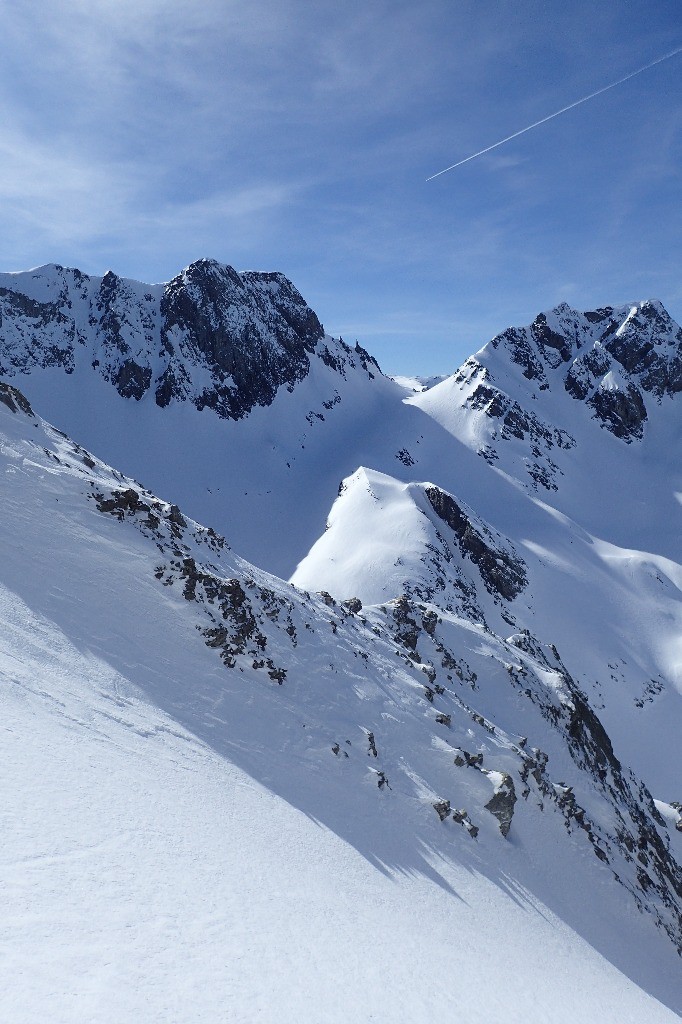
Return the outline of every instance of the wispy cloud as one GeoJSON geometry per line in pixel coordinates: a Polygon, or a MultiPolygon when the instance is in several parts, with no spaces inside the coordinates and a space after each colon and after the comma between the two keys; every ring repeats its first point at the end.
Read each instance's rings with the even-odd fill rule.
{"type": "Polygon", "coordinates": [[[480,341],[505,324],[555,303],[571,281],[573,301],[617,288],[617,299],[657,273],[661,298],[672,285],[679,252],[679,100],[665,75],[673,62],[638,77],[624,104],[624,86],[591,103],[589,124],[568,114],[430,185],[423,182],[430,169],[506,135],[514,124],[530,124],[593,84],[613,80],[671,46],[675,18],[652,14],[646,0],[631,0],[636,39],[621,31],[620,0],[564,5],[459,2],[391,0],[303,3],[299,0],[208,0],[171,4],[163,0],[24,0],[4,5],[0,57],[0,265],[14,268],[54,260],[97,272],[110,264],[124,274],[161,280],[198,255],[210,255],[238,266],[279,267],[295,279],[326,321],[408,350],[410,337],[422,353],[424,336],[451,346],[451,323],[480,341]]]}
{"type": "Polygon", "coordinates": [[[96,162],[65,146],[42,142],[5,123],[0,138],[0,197],[5,234],[14,223],[14,233],[28,232],[42,244],[60,242],[67,247],[75,241],[83,241],[108,229],[133,205],[135,194],[135,169],[133,164],[96,162]]]}

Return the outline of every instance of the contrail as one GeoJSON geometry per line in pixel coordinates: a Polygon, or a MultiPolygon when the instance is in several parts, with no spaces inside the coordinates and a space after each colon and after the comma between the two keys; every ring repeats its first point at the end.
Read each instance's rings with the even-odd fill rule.
{"type": "Polygon", "coordinates": [[[520,130],[505,138],[457,162],[427,178],[427,182],[491,151],[562,114],[615,87],[682,52],[682,46],[630,73],[622,78],[603,87],[520,130]]]}

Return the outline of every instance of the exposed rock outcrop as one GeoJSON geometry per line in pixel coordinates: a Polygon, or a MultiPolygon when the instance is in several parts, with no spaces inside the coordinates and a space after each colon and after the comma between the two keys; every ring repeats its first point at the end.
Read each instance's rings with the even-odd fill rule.
{"type": "Polygon", "coordinates": [[[481,529],[476,527],[451,495],[434,486],[425,488],[425,493],[433,509],[442,521],[450,527],[456,536],[461,553],[470,559],[477,567],[488,591],[511,602],[527,585],[527,578],[523,561],[506,548],[494,545],[492,536],[485,535],[481,529]]]}
{"type": "Polygon", "coordinates": [[[34,417],[34,413],[30,404],[26,398],[20,390],[0,380],[0,401],[14,413],[20,412],[30,417],[34,417]]]}
{"type": "Polygon", "coordinates": [[[492,797],[485,805],[486,809],[497,819],[502,836],[506,838],[510,830],[516,801],[516,794],[513,779],[507,772],[502,773],[488,773],[494,781],[494,792],[492,797]]]}

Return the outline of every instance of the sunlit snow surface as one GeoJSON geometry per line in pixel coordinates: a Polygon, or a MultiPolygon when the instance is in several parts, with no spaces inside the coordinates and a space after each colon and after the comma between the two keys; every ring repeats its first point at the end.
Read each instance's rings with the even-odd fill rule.
{"type": "MultiPolygon", "coordinates": [[[[153,576],[162,554],[134,525],[99,513],[89,493],[129,484],[100,464],[90,468],[68,441],[0,405],[3,489],[0,665],[3,727],[2,966],[0,1008],[11,1022],[264,1021],[481,1021],[673,1021],[679,1004],[679,960],[668,941],[628,901],[578,833],[567,839],[561,816],[520,805],[518,830],[505,842],[490,816],[476,842],[452,822],[441,823],[431,807],[434,783],[454,789],[452,762],[410,671],[377,639],[372,663],[386,667],[374,677],[355,665],[370,628],[352,622],[333,638],[319,603],[298,612],[299,654],[280,644],[291,674],[282,688],[253,672],[228,671],[198,633],[199,610],[153,576]],[[392,789],[378,788],[360,722],[374,727],[392,789]],[[330,750],[332,738],[352,740],[351,759],[339,760],[330,750]],[[308,641],[302,615],[320,635],[308,641]]],[[[227,553],[215,556],[226,573],[245,573],[285,594],[287,589],[227,553]]],[[[483,741],[472,726],[470,744],[504,760],[508,734],[483,741]]],[[[514,695],[500,703],[499,716],[514,724],[514,695]]],[[[503,689],[479,697],[492,714],[503,689]]],[[[482,640],[473,631],[468,656],[473,660],[482,640]]],[[[557,746],[558,771],[572,771],[557,746]]],[[[457,797],[475,799],[466,779],[457,797]]]]}
{"type": "MultiPolygon", "coordinates": [[[[357,368],[344,376],[316,356],[306,378],[236,423],[177,401],[160,410],[149,393],[138,402],[124,399],[94,372],[84,344],[72,376],[53,368],[12,378],[43,415],[97,455],[226,537],[235,553],[210,547],[207,531],[190,521],[183,541],[167,530],[160,541],[133,516],[119,520],[98,510],[95,495],[136,485],[44,425],[1,406],[0,717],[5,738],[0,786],[3,811],[0,1018],[23,1022],[418,1021],[673,1021],[682,1009],[682,963],[646,905],[642,914],[614,872],[630,883],[638,864],[614,844],[614,806],[569,755],[565,738],[535,706],[539,694],[559,713],[566,695],[562,664],[588,697],[624,765],[632,767],[655,797],[660,833],[680,859],[678,741],[682,725],[682,494],[680,396],[648,399],[643,437],[630,445],[605,429],[564,388],[565,368],[551,349],[544,382],[527,378],[496,338],[449,379],[391,379],[357,368]],[[224,580],[239,579],[258,607],[273,664],[288,673],[279,687],[257,656],[240,654],[230,669],[205,639],[210,605],[183,597],[182,558],[192,556],[224,580]],[[512,600],[499,600],[426,499],[431,486],[447,494],[498,554],[518,561],[526,583],[512,600]],[[549,755],[550,800],[533,788],[518,800],[507,840],[484,804],[509,771],[517,780],[525,736],[549,755]],[[434,596],[436,634],[422,632],[412,660],[390,633],[395,598],[408,589],[434,596]],[[506,432],[476,396],[481,380],[492,380],[505,401],[533,414],[532,437],[506,432]],[[556,802],[572,786],[612,858],[606,865],[556,802]],[[467,811],[480,834],[475,839],[451,817],[441,823],[433,805],[446,799],[467,811]],[[516,645],[526,631],[563,660],[544,662],[516,645]],[[454,767],[462,749],[483,758],[484,771],[454,767]],[[455,653],[459,671],[441,669],[439,644],[455,653]],[[366,605],[360,613],[345,612],[339,602],[354,596],[366,605]],[[445,692],[428,693],[432,666],[445,692]],[[293,580],[298,592],[262,570],[293,580]]],[[[549,328],[575,334],[583,354],[592,342],[582,315],[561,306],[544,317],[549,328]]],[[[20,277],[39,300],[56,299],[53,267],[20,277]]],[[[640,305],[615,308],[619,339],[639,330],[640,305]]],[[[612,364],[588,387],[611,395],[626,383],[612,364]]],[[[148,286],[124,282],[145,303],[148,286]]]]}

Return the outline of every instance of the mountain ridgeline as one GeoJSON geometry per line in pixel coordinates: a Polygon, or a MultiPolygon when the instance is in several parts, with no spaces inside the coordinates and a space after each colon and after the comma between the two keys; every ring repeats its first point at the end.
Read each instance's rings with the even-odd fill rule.
{"type": "MultiPolygon", "coordinates": [[[[6,609],[19,597],[78,651],[84,646],[121,674],[111,700],[129,692],[215,753],[385,870],[441,879],[441,864],[457,864],[473,877],[500,880],[554,913],[633,979],[679,1009],[682,996],[661,964],[682,952],[682,793],[677,768],[682,712],[682,465],[682,331],[657,300],[580,312],[564,304],[497,335],[446,378],[387,378],[366,350],[330,336],[292,283],[279,273],[242,272],[202,259],[164,285],[146,285],[108,273],[100,279],[54,265],[0,277],[0,442],[7,499],[6,609]],[[632,926],[647,953],[640,954],[621,938],[632,926]],[[36,550],[42,574],[25,569],[36,550]]],[[[105,684],[93,695],[84,682],[84,705],[110,700],[105,684]]],[[[460,906],[453,900],[449,921],[459,922],[460,906]]],[[[72,701],[68,686],[53,704],[72,701]]]]}
{"type": "MultiPolygon", "coordinates": [[[[575,400],[585,402],[601,425],[626,442],[641,438],[647,417],[647,405],[682,392],[682,331],[658,301],[649,301],[630,307],[607,307],[580,313],[563,303],[550,312],[539,314],[528,328],[509,328],[490,342],[491,350],[500,349],[526,380],[540,391],[552,389],[552,379],[558,376],[565,391],[575,400]]],[[[496,390],[488,385],[489,377],[483,374],[469,400],[471,406],[490,409],[496,402],[506,428],[512,432],[527,429],[522,412],[512,406],[503,411],[496,390]]],[[[474,356],[460,373],[462,381],[477,375],[479,364],[474,356]]]]}
{"type": "MultiPolygon", "coordinates": [[[[270,405],[280,387],[291,389],[308,375],[314,354],[340,371],[347,361],[377,373],[377,362],[357,344],[354,352],[342,343],[340,352],[318,344],[326,337],[319,319],[285,275],[272,272],[236,272],[232,267],[204,258],[192,264],[165,285],[146,285],[120,277],[110,270],[101,279],[53,264],[24,273],[0,275],[0,375],[9,376],[55,366],[70,374],[86,363],[123,397],[139,400],[149,394],[161,408],[173,401],[190,401],[197,409],[210,408],[223,418],[240,419],[255,406],[270,405]]],[[[505,360],[539,391],[551,390],[558,371],[563,389],[576,400],[585,402],[598,423],[627,442],[642,437],[649,404],[682,391],[682,331],[658,301],[647,301],[634,306],[606,307],[581,313],[563,303],[548,313],[540,313],[528,328],[509,328],[490,342],[489,351],[503,350],[505,360]]],[[[477,382],[467,404],[501,420],[505,431],[517,435],[538,429],[525,411],[506,401],[476,357],[469,358],[455,377],[461,382],[477,382]]]]}
{"type": "MultiPolygon", "coordinates": [[[[197,261],[164,286],[147,286],[121,278],[109,270],[101,279],[58,266],[48,266],[25,274],[0,275],[0,319],[2,334],[0,374],[27,373],[36,368],[59,367],[69,375],[86,363],[123,397],[138,401],[149,394],[163,408],[173,401],[189,401],[199,410],[210,408],[223,418],[240,419],[255,406],[270,405],[280,387],[292,388],[309,374],[311,357],[324,336],[322,325],[291,282],[280,273],[237,272],[231,268],[206,259],[197,261]]],[[[323,345],[318,356],[342,366],[345,360],[373,362],[366,353],[342,346],[335,356],[323,345]]]]}

